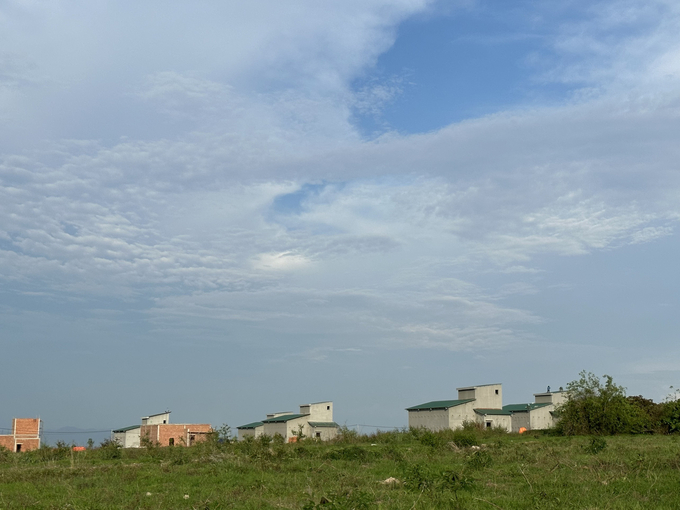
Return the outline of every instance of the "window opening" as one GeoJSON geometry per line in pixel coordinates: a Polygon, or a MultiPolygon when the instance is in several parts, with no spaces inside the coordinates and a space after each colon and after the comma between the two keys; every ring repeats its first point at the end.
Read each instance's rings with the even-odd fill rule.
{"type": "Polygon", "coordinates": [[[497,395],[499,394],[499,390],[497,388],[495,391],[496,396],[497,395]]]}
{"type": "Polygon", "coordinates": [[[315,436],[317,437],[315,438],[321,438],[321,434],[320,432],[316,432],[315,436]]]}
{"type": "Polygon", "coordinates": [[[22,444],[17,444],[16,447],[16,452],[20,452],[22,447],[22,444]]]}
{"type": "Polygon", "coordinates": [[[486,423],[486,428],[491,428],[492,424],[492,422],[488,421],[486,423]]]}
{"type": "Polygon", "coordinates": [[[169,438],[169,446],[174,446],[174,438],[169,438]]]}
{"type": "Polygon", "coordinates": [[[330,405],[328,405],[327,408],[327,410],[330,410],[330,405]]]}

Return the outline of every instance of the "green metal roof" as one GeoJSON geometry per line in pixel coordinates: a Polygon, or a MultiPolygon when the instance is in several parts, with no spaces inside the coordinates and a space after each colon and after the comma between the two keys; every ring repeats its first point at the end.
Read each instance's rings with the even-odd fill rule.
{"type": "Polygon", "coordinates": [[[263,422],[259,421],[260,422],[255,422],[244,425],[237,427],[237,429],[254,429],[258,427],[263,425],[263,422]]]}
{"type": "Polygon", "coordinates": [[[530,411],[550,405],[550,403],[530,403],[526,404],[512,404],[503,406],[503,410],[506,410],[511,412],[515,412],[530,411]]]}
{"type": "Polygon", "coordinates": [[[137,428],[141,428],[141,425],[133,425],[135,426],[130,426],[122,428],[115,430],[111,431],[114,433],[120,433],[129,431],[137,428]]]}
{"type": "Polygon", "coordinates": [[[286,422],[295,419],[307,416],[310,416],[306,414],[290,414],[288,415],[284,415],[264,420],[263,421],[262,423],[277,423],[286,422]]]}
{"type": "Polygon", "coordinates": [[[432,410],[446,409],[474,401],[474,399],[466,399],[462,400],[450,400],[434,401],[411,407],[410,407],[405,410],[409,411],[432,410]]]}
{"type": "Polygon", "coordinates": [[[477,408],[479,409],[474,409],[475,413],[482,415],[506,415],[510,416],[512,413],[509,411],[502,409],[489,409],[477,408]]]}
{"type": "Polygon", "coordinates": [[[308,422],[310,426],[317,428],[339,428],[338,424],[334,422],[308,422]]]}

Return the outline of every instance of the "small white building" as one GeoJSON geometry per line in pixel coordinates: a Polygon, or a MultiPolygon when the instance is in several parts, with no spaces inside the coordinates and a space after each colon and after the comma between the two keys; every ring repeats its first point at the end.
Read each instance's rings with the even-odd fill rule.
{"type": "Polygon", "coordinates": [[[171,411],[167,411],[165,412],[156,414],[141,418],[142,425],[151,425],[170,424],[170,415],[171,411]]]}
{"type": "Polygon", "coordinates": [[[484,428],[501,427],[509,431],[511,427],[511,413],[503,410],[502,405],[502,384],[489,384],[457,388],[459,399],[434,401],[407,408],[409,425],[410,428],[425,428],[432,431],[462,428],[465,422],[481,424],[484,428]]]}
{"type": "Polygon", "coordinates": [[[559,391],[539,393],[534,394],[535,402],[527,404],[516,404],[506,405],[503,409],[512,413],[512,432],[519,432],[521,428],[528,430],[543,430],[551,428],[556,425],[558,418],[555,413],[557,407],[566,401],[567,397],[566,391],[560,389],[559,391]]]}
{"type": "Polygon", "coordinates": [[[262,435],[264,428],[264,424],[260,421],[251,423],[237,427],[238,440],[242,440],[247,437],[251,437],[256,438],[262,435]]]}
{"type": "Polygon", "coordinates": [[[111,440],[119,443],[124,448],[139,448],[140,446],[141,426],[146,425],[170,424],[170,411],[165,412],[156,414],[141,418],[141,425],[134,425],[114,430],[112,432],[111,440]]]}
{"type": "Polygon", "coordinates": [[[329,440],[336,437],[339,427],[333,420],[333,403],[329,401],[300,405],[300,413],[282,412],[269,414],[264,420],[237,427],[239,440],[249,437],[258,437],[263,434],[272,437],[278,434],[283,437],[286,442],[295,442],[302,432],[303,437],[314,438],[322,440],[329,440]]]}
{"type": "Polygon", "coordinates": [[[135,425],[115,430],[112,431],[112,440],[118,443],[123,448],[140,448],[140,435],[141,425],[135,425]]]}

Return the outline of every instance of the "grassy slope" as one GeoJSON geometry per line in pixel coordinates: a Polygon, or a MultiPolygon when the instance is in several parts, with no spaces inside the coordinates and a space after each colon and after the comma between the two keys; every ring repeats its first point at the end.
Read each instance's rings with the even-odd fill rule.
{"type": "Polygon", "coordinates": [[[453,434],[431,434],[424,436],[401,431],[364,438],[351,437],[336,444],[305,443],[288,445],[276,444],[199,445],[195,447],[121,451],[120,458],[110,458],[112,451],[96,450],[72,454],[67,449],[18,454],[0,453],[0,509],[21,508],[78,509],[101,508],[186,509],[255,508],[466,508],[495,509],[557,508],[602,509],[635,508],[680,509],[680,442],[677,436],[622,436],[606,438],[607,447],[598,453],[589,453],[590,437],[567,438],[532,435],[476,435],[476,441],[487,445],[479,450],[452,447],[453,434]],[[389,477],[397,477],[401,483],[387,486],[379,482],[389,477]]]}

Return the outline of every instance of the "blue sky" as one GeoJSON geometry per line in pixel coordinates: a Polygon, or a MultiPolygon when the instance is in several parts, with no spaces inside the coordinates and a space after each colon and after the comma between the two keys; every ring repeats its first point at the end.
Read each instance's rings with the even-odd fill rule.
{"type": "Polygon", "coordinates": [[[531,401],[535,392],[568,384],[583,369],[612,376],[630,392],[661,400],[678,381],[678,266],[679,174],[680,8],[672,1],[523,2],[392,0],[219,3],[0,0],[0,383],[6,390],[0,403],[0,421],[40,414],[47,430],[74,425],[97,430],[131,425],[144,415],[172,408],[173,420],[239,425],[306,402],[334,399],[338,423],[404,426],[407,406],[455,396],[456,386],[503,382],[505,404],[531,401]]]}

